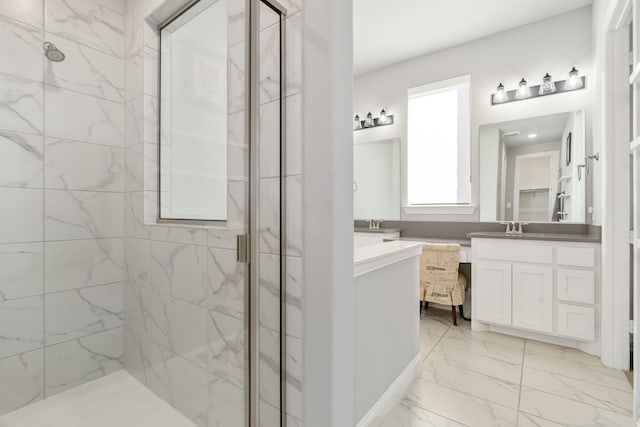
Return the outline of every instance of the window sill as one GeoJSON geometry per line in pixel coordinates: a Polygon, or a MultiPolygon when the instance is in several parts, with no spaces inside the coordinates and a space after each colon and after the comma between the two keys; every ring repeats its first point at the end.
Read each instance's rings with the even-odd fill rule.
{"type": "Polygon", "coordinates": [[[419,206],[405,206],[402,208],[404,213],[408,215],[470,215],[474,213],[476,209],[476,205],[472,204],[466,204],[462,205],[441,205],[419,206]]]}

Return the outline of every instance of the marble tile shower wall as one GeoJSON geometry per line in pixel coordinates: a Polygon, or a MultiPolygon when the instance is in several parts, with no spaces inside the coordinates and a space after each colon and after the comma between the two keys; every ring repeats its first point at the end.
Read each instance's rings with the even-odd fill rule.
{"type": "MultiPolygon", "coordinates": [[[[244,192],[246,172],[242,160],[246,154],[244,129],[245,83],[244,0],[229,0],[229,88],[228,214],[230,230],[154,224],[157,216],[158,90],[158,59],[160,55],[156,25],[150,15],[164,4],[165,0],[128,0],[125,6],[125,207],[124,221],[126,266],[124,356],[124,367],[155,393],[201,426],[244,426],[245,415],[246,365],[244,267],[236,262],[235,236],[244,226],[244,192]]],[[[288,122],[287,188],[288,334],[288,404],[290,425],[302,425],[302,315],[302,224],[301,197],[302,187],[301,152],[301,4],[297,2],[285,2],[290,12],[287,22],[288,74],[287,106],[288,122]]],[[[277,286],[272,276],[274,256],[267,249],[261,257],[262,273],[260,278],[262,339],[261,365],[265,387],[260,390],[264,427],[279,425],[276,396],[271,393],[278,381],[277,352],[277,323],[269,316],[278,310],[277,286]]],[[[261,242],[267,247],[277,241],[277,215],[262,215],[261,242]]],[[[263,173],[261,199],[263,205],[274,206],[278,197],[277,179],[263,173]]],[[[262,123],[270,123],[267,116],[276,104],[274,98],[264,101],[262,123]]],[[[273,92],[266,79],[260,87],[267,96],[273,92]]],[[[268,134],[275,129],[265,127],[260,130],[268,134]]]]}
{"type": "Polygon", "coordinates": [[[123,287],[124,277],[123,220],[125,175],[124,154],[124,107],[123,54],[124,0],[47,0],[45,5],[43,0],[2,0],[0,7],[0,414],[62,391],[121,368],[123,341],[123,287]],[[55,63],[45,60],[41,46],[44,39],[53,42],[66,54],[65,62],[55,63]]]}

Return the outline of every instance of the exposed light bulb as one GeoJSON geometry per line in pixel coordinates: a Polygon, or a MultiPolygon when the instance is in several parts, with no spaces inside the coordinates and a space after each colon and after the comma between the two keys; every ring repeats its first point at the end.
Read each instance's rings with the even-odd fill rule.
{"type": "Polygon", "coordinates": [[[525,99],[530,97],[531,95],[531,91],[526,80],[523,77],[519,83],[519,87],[515,94],[516,99],[525,99]]]}
{"type": "Polygon", "coordinates": [[[566,82],[566,89],[570,90],[579,89],[583,87],[583,83],[578,71],[574,66],[570,71],[568,80],[566,82]]]}
{"type": "Polygon", "coordinates": [[[378,120],[378,124],[386,124],[387,122],[387,115],[385,109],[381,110],[380,116],[378,120]]]}
{"type": "Polygon", "coordinates": [[[365,123],[365,127],[371,127],[374,125],[373,121],[373,117],[371,112],[369,112],[366,117],[365,123]]]}
{"type": "Polygon", "coordinates": [[[556,88],[551,76],[549,73],[546,73],[540,86],[539,91],[539,95],[545,95],[553,93],[556,91],[556,88]]]}
{"type": "Polygon", "coordinates": [[[497,87],[495,96],[494,97],[494,102],[497,103],[501,103],[505,101],[506,101],[507,97],[504,86],[501,82],[497,87]]]}

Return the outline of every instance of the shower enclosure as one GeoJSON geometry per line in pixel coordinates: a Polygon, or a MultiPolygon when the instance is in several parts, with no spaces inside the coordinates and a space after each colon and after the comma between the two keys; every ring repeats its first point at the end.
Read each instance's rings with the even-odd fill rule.
{"type": "Polygon", "coordinates": [[[286,9],[273,0],[141,0],[135,1],[9,0],[0,5],[0,216],[0,394],[0,425],[3,415],[122,369],[199,426],[286,425],[285,306],[287,253],[299,265],[296,251],[286,247],[285,38],[286,9]]]}

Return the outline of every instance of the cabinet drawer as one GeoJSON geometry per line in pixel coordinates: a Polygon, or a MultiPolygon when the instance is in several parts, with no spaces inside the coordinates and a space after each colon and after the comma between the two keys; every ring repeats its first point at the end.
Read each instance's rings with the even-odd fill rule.
{"type": "Polygon", "coordinates": [[[568,269],[564,268],[558,268],[557,273],[557,298],[564,301],[591,304],[595,304],[595,275],[593,271],[568,269]]]}
{"type": "Polygon", "coordinates": [[[559,265],[583,267],[595,267],[595,249],[591,247],[557,247],[557,264],[559,265]]]}
{"type": "Polygon", "coordinates": [[[474,257],[491,260],[508,261],[534,263],[553,264],[553,247],[549,246],[535,245],[530,241],[514,243],[505,241],[500,239],[487,239],[484,241],[473,242],[474,257]]]}
{"type": "Polygon", "coordinates": [[[595,308],[591,307],[584,307],[558,303],[557,306],[557,334],[566,337],[581,340],[592,341],[595,337],[595,308]]]}

